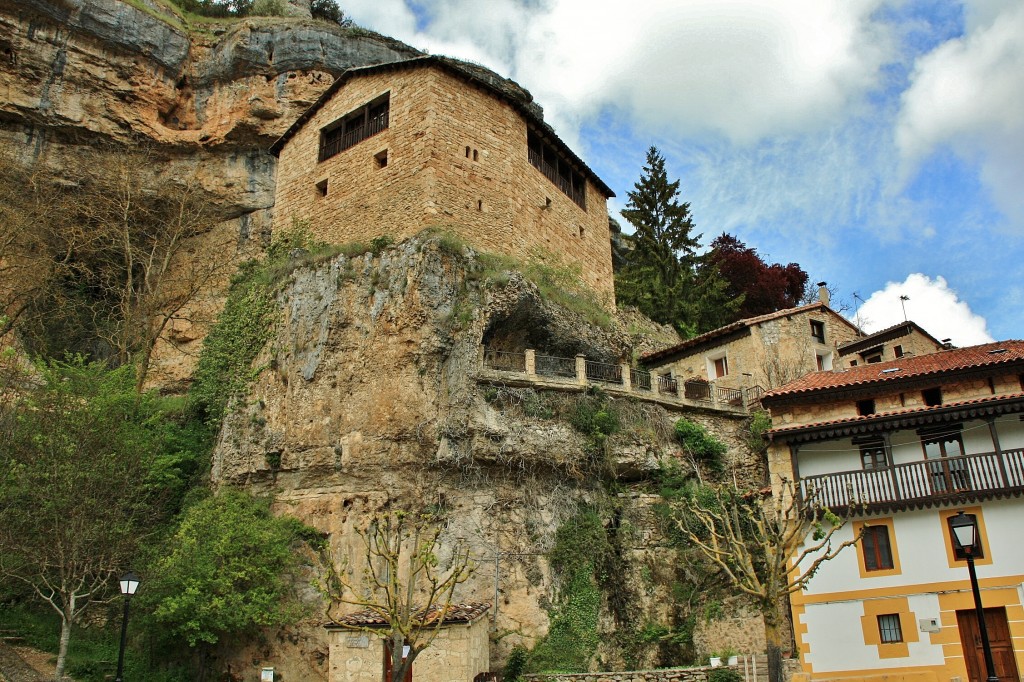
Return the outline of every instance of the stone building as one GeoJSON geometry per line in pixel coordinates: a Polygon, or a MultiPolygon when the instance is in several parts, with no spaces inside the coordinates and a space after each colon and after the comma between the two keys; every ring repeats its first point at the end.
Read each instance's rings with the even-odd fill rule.
{"type": "Polygon", "coordinates": [[[894,360],[907,356],[924,355],[942,350],[947,347],[913,321],[905,321],[898,324],[841,345],[837,349],[842,367],[853,367],[862,364],[870,364],[894,360]]]}
{"type": "Polygon", "coordinates": [[[829,307],[826,302],[820,302],[741,320],[698,336],[671,347],[642,356],[641,361],[651,372],[660,375],[670,374],[676,381],[684,383],[689,392],[699,391],[703,383],[711,384],[705,391],[764,389],[775,387],[814,371],[833,369],[836,357],[836,348],[859,337],[860,333],[856,327],[829,307]]]}
{"type": "Polygon", "coordinates": [[[314,234],[330,242],[366,241],[385,234],[399,240],[431,227],[453,232],[478,249],[511,256],[522,261],[537,260],[578,268],[585,284],[613,307],[614,297],[607,199],[615,194],[543,121],[542,112],[526,90],[484,68],[446,58],[429,56],[346,70],[270,149],[278,158],[274,229],[287,228],[294,220],[306,221],[314,234]]]}
{"type": "Polygon", "coordinates": [[[902,680],[908,682],[983,681],[987,676],[965,555],[953,542],[949,522],[961,511],[976,522],[981,542],[976,561],[986,624],[999,680],[1018,680],[1024,663],[1024,543],[1020,543],[1020,520],[1024,511],[1024,341],[1005,341],[853,367],[842,371],[814,373],[762,396],[774,419],[768,456],[773,481],[794,480],[797,493],[852,519],[832,537],[833,546],[861,534],[857,544],[821,565],[808,585],[790,598],[803,679],[902,680]]]}
{"type": "MultiPolygon", "coordinates": [[[[487,613],[491,605],[484,603],[452,605],[431,644],[419,654],[413,663],[412,674],[406,679],[427,680],[434,682],[472,682],[483,673],[489,672],[489,638],[487,613]]],[[[329,667],[328,682],[379,682],[390,674],[392,658],[383,638],[374,633],[374,629],[383,629],[387,623],[374,612],[364,611],[342,617],[340,621],[326,626],[329,633],[329,667]],[[363,630],[353,630],[354,626],[363,630]]]]}

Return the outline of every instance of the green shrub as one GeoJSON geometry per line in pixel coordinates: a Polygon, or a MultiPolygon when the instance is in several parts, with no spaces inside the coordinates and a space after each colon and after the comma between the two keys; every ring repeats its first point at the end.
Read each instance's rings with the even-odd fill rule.
{"type": "Polygon", "coordinates": [[[285,0],[254,0],[251,8],[249,12],[250,16],[284,16],[286,12],[286,4],[285,0]]]}
{"type": "Polygon", "coordinates": [[[310,7],[312,18],[324,20],[334,23],[345,24],[344,14],[335,0],[312,0],[310,7]]]}
{"type": "Polygon", "coordinates": [[[708,674],[708,682],[743,682],[743,676],[737,671],[731,668],[726,667],[712,668],[708,674]]]}
{"type": "Polygon", "coordinates": [[[710,434],[703,426],[681,417],[675,424],[675,433],[677,439],[688,453],[697,460],[709,466],[712,470],[721,471],[724,465],[723,459],[727,451],[726,445],[710,434]]]}
{"type": "Polygon", "coordinates": [[[743,436],[746,443],[751,450],[755,452],[761,452],[765,450],[767,446],[767,441],[764,434],[772,427],[772,422],[770,414],[764,410],[755,410],[745,423],[743,431],[743,436]]]}
{"type": "Polygon", "coordinates": [[[504,669],[502,678],[504,682],[519,682],[521,675],[525,672],[528,659],[528,652],[523,646],[517,645],[512,650],[507,661],[504,669]]]}
{"type": "Polygon", "coordinates": [[[393,245],[395,242],[394,238],[389,235],[382,235],[371,240],[370,245],[370,250],[376,257],[387,248],[393,245]]]}

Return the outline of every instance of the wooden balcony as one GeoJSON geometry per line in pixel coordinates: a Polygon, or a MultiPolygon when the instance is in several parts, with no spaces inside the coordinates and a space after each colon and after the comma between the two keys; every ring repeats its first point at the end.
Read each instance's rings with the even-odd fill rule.
{"type": "Polygon", "coordinates": [[[1024,448],[996,453],[983,453],[925,460],[886,467],[803,477],[800,481],[800,494],[815,496],[817,503],[833,509],[844,509],[852,504],[864,507],[866,511],[883,511],[906,508],[930,507],[939,504],[965,502],[1024,494],[1024,448]]]}

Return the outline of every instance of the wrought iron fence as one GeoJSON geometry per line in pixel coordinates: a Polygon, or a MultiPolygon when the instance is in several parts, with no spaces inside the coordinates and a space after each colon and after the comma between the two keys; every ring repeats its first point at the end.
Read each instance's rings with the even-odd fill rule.
{"type": "Polygon", "coordinates": [[[704,401],[712,401],[712,385],[706,381],[698,380],[689,380],[684,382],[684,397],[691,400],[704,401]]]}
{"type": "Polygon", "coordinates": [[[678,381],[669,375],[658,375],[657,380],[658,392],[663,394],[678,395],[678,381]]]}
{"type": "Polygon", "coordinates": [[[576,362],[575,358],[567,358],[551,356],[537,355],[535,358],[535,370],[538,375],[562,377],[575,378],[576,374],[576,362]]]}
{"type": "Polygon", "coordinates": [[[636,389],[644,391],[652,391],[652,386],[651,375],[649,371],[638,369],[631,369],[631,378],[632,386],[636,389]]]}
{"type": "Polygon", "coordinates": [[[621,366],[617,364],[602,363],[588,360],[586,362],[586,379],[606,383],[619,384],[623,383],[621,366]]]}
{"type": "Polygon", "coordinates": [[[510,352],[493,350],[486,350],[484,357],[484,363],[487,368],[503,371],[525,372],[526,368],[525,359],[525,353],[510,352]]]}

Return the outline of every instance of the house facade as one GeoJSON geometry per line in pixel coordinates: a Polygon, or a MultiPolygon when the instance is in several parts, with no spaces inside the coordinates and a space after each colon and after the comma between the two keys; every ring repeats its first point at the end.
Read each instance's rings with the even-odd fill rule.
{"type": "MultiPolygon", "coordinates": [[[[417,656],[407,681],[419,680],[433,682],[472,682],[480,675],[489,671],[489,623],[486,617],[491,605],[484,603],[452,604],[431,644],[417,656]]],[[[365,611],[343,617],[339,621],[325,626],[329,634],[329,665],[328,682],[381,682],[391,670],[391,656],[385,645],[384,637],[375,633],[376,629],[382,632],[386,624],[377,614],[365,611]]]]}
{"type": "Polygon", "coordinates": [[[842,367],[846,368],[866,364],[871,364],[896,360],[906,356],[924,355],[944,349],[948,347],[912,321],[905,321],[896,325],[838,346],[837,351],[842,367]]]}
{"type": "Polygon", "coordinates": [[[856,545],[823,564],[804,590],[791,596],[793,620],[803,679],[878,679],[929,682],[982,682],[987,676],[966,560],[953,543],[948,520],[961,512],[975,517],[982,544],[976,563],[996,671],[1001,680],[1019,680],[1024,666],[1024,544],[1019,537],[1024,510],[1024,341],[1007,341],[858,366],[840,371],[815,373],[766,394],[762,403],[772,411],[768,465],[774,481],[793,480],[798,493],[852,518],[833,541],[860,538],[856,545]]]}
{"type": "Polygon", "coordinates": [[[318,237],[333,243],[369,240],[384,234],[400,240],[430,227],[453,232],[476,248],[526,261],[542,261],[578,269],[585,284],[614,306],[614,295],[607,199],[615,194],[543,121],[541,110],[526,90],[484,68],[446,58],[432,56],[346,70],[270,149],[279,159],[275,197],[274,229],[285,229],[300,220],[318,237]]]}
{"type": "Polygon", "coordinates": [[[702,390],[699,384],[706,382],[712,385],[707,390],[747,391],[751,389],[767,389],[778,386],[811,372],[832,369],[837,361],[836,348],[859,337],[859,330],[825,303],[820,301],[812,304],[738,321],[665,349],[644,355],[640,360],[651,372],[660,375],[669,374],[693,392],[702,390]]]}

